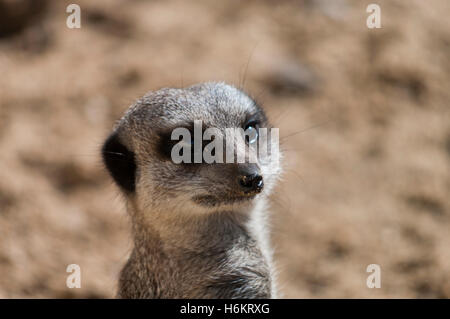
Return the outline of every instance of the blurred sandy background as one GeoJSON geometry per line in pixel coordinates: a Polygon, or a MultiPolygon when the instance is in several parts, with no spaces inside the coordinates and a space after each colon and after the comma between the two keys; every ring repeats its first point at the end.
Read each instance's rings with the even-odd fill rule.
{"type": "Polygon", "coordinates": [[[114,296],[118,272],[126,260],[130,247],[129,228],[122,198],[103,168],[98,151],[114,122],[133,101],[147,91],[168,86],[184,86],[203,81],[217,80],[243,86],[262,103],[280,132],[285,153],[285,174],[272,201],[273,238],[282,291],[289,298],[307,298],[450,297],[450,19],[449,0],[377,1],[382,10],[382,29],[368,29],[366,7],[371,1],[332,0],[274,1],[148,1],[140,0],[76,1],[81,7],[82,28],[70,30],[66,26],[66,7],[71,1],[0,0],[0,297],[90,298],[114,296]],[[73,263],[80,264],[82,273],[82,289],[66,288],[66,266],[73,263]],[[371,263],[381,265],[381,289],[368,289],[366,267],[371,263]]]}

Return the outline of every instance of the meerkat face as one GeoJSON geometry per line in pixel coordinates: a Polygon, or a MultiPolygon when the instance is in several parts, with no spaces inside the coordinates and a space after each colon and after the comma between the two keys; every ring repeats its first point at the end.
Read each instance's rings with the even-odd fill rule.
{"type": "Polygon", "coordinates": [[[149,93],[139,100],[127,111],[103,146],[102,153],[104,162],[111,175],[128,199],[133,201],[140,210],[151,209],[201,212],[249,206],[255,199],[268,193],[271,189],[280,172],[277,134],[273,133],[262,109],[247,95],[234,87],[221,83],[205,83],[182,89],[164,89],[149,93]],[[173,134],[180,129],[183,135],[173,134]]]}

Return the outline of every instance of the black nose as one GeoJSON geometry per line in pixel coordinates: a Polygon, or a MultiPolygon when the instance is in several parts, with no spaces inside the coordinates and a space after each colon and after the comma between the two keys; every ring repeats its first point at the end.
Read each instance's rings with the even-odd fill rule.
{"type": "Polygon", "coordinates": [[[256,174],[253,174],[249,175],[239,176],[239,183],[242,189],[247,193],[260,193],[262,190],[264,186],[263,177],[260,175],[256,174]]]}

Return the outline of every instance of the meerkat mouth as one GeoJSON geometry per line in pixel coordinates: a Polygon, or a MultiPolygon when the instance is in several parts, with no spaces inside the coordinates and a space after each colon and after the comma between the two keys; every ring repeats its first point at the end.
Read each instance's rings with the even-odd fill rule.
{"type": "Polygon", "coordinates": [[[197,205],[212,207],[227,204],[232,204],[246,202],[250,201],[256,197],[257,193],[248,193],[246,194],[244,193],[241,195],[223,197],[219,197],[212,195],[198,195],[193,197],[192,199],[197,205]]]}

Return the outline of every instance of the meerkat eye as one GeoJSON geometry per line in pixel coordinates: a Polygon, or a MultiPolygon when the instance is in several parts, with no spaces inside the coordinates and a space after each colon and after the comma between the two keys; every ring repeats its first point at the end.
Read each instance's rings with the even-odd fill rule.
{"type": "Polygon", "coordinates": [[[258,132],[259,128],[259,123],[255,121],[253,121],[248,123],[247,123],[245,127],[244,127],[246,142],[249,144],[253,144],[258,140],[259,134],[258,132]]]}

